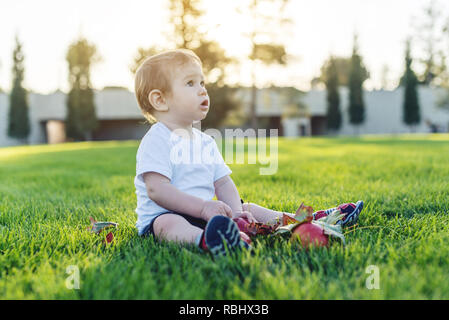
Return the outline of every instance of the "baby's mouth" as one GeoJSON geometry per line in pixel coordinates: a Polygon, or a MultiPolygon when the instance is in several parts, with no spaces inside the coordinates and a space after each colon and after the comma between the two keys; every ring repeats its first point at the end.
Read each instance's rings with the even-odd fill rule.
{"type": "Polygon", "coordinates": [[[204,111],[208,110],[209,108],[209,102],[210,101],[207,100],[203,101],[200,105],[200,109],[204,111]]]}

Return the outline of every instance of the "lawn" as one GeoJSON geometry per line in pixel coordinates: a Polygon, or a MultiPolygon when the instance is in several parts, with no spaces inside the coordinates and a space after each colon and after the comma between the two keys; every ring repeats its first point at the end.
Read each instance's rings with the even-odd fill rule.
{"type": "Polygon", "coordinates": [[[430,135],[425,136],[283,139],[279,139],[279,168],[277,174],[266,176],[259,175],[259,165],[230,165],[233,178],[243,199],[277,210],[294,212],[302,201],[316,209],[328,208],[344,202],[364,200],[365,207],[355,228],[346,231],[346,247],[334,242],[328,249],[300,250],[285,239],[257,238],[253,255],[245,254],[214,260],[194,247],[155,242],[152,238],[140,239],[134,226],[136,218],[134,211],[136,203],[134,190],[135,158],[138,141],[106,142],[0,148],[0,299],[442,299],[449,299],[449,135],[430,135]],[[89,216],[119,223],[112,245],[104,246],[101,237],[88,232],[89,216]],[[66,288],[68,266],[77,266],[80,274],[79,290],[66,288]],[[379,289],[368,289],[371,266],[379,271],[379,289]]]}

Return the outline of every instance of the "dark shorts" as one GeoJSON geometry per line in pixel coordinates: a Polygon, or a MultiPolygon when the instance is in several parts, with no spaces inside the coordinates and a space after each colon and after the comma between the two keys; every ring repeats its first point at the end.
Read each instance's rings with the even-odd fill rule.
{"type": "Polygon", "coordinates": [[[208,222],[202,219],[193,217],[189,215],[179,213],[175,212],[166,212],[159,215],[151,221],[151,223],[145,227],[143,232],[141,236],[145,237],[149,235],[155,236],[153,228],[153,224],[157,218],[158,218],[162,215],[167,214],[175,214],[183,217],[184,218],[191,224],[202,229],[204,229],[207,223],[208,222]]]}
{"type": "MultiPolygon", "coordinates": [[[[156,219],[162,215],[167,214],[174,214],[182,216],[184,218],[191,224],[204,230],[207,223],[208,222],[202,219],[193,217],[189,215],[175,212],[167,212],[161,214],[152,220],[150,224],[145,227],[143,232],[141,236],[144,237],[151,235],[155,237],[154,231],[153,228],[153,224],[156,219]]],[[[242,205],[244,203],[242,199],[241,200],[242,205]]]]}

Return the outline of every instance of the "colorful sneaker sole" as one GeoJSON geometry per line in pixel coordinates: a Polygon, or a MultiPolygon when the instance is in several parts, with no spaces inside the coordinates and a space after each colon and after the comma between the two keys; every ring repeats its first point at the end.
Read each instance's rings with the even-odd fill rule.
{"type": "Polygon", "coordinates": [[[204,237],[206,245],[209,251],[215,256],[226,255],[227,251],[234,251],[242,246],[240,238],[240,232],[236,224],[233,220],[227,217],[223,216],[214,216],[208,223],[206,226],[204,237]]]}
{"type": "Polygon", "coordinates": [[[338,221],[337,224],[341,224],[343,228],[344,227],[348,227],[354,225],[358,220],[360,214],[363,208],[364,203],[360,199],[355,205],[355,207],[353,211],[345,216],[343,220],[338,221]]]}

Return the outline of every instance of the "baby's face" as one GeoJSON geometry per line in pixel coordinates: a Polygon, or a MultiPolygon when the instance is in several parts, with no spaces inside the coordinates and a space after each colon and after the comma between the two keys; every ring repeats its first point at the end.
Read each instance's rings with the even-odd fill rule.
{"type": "Polygon", "coordinates": [[[202,120],[206,117],[209,109],[209,97],[206,90],[202,70],[199,64],[195,63],[191,63],[180,67],[175,70],[172,82],[172,94],[167,100],[169,107],[169,111],[178,121],[191,123],[202,120]]]}

